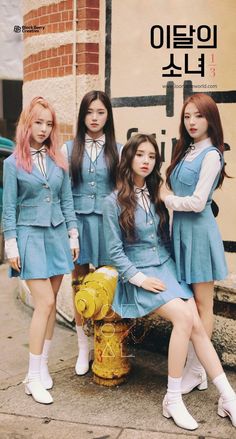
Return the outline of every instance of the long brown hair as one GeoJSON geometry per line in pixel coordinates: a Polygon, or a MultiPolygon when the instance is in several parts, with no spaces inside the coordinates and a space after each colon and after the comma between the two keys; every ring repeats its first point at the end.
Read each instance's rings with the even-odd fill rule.
{"type": "Polygon", "coordinates": [[[150,175],[145,179],[147,187],[149,191],[151,201],[155,206],[155,210],[160,217],[159,230],[164,241],[168,239],[168,212],[160,198],[160,188],[163,182],[160,172],[161,164],[161,159],[158,147],[154,137],[152,135],[142,134],[136,134],[130,138],[123,148],[120,162],[118,168],[117,185],[118,193],[117,197],[121,212],[119,222],[124,234],[129,241],[135,240],[135,209],[137,205],[136,196],[134,190],[134,179],[132,167],[133,160],[139,145],[145,142],[151,143],[155,149],[156,159],[154,168],[150,175]]]}
{"type": "MultiPolygon", "coordinates": [[[[170,165],[166,170],[167,182],[168,186],[171,187],[170,179],[170,175],[177,164],[185,155],[192,141],[192,137],[188,133],[185,127],[184,120],[185,110],[187,105],[191,103],[195,104],[200,114],[207,120],[208,124],[208,135],[211,139],[213,147],[214,146],[223,154],[224,150],[224,146],[223,131],[219,111],[217,106],[214,100],[209,96],[203,93],[196,93],[189,97],[184,103],[181,114],[181,118],[179,130],[180,137],[175,147],[173,156],[172,161],[170,165]]],[[[222,184],[225,176],[227,176],[224,165],[222,169],[217,187],[220,187],[222,184]]]]}
{"type": "Polygon", "coordinates": [[[112,109],[111,103],[109,97],[102,91],[92,90],[84,95],[80,105],[77,123],[77,129],[72,152],[71,163],[71,172],[73,184],[76,186],[82,181],[82,164],[85,147],[85,136],[87,129],[85,123],[85,119],[89,107],[93,101],[99,99],[105,107],[107,111],[107,119],[103,129],[105,136],[105,141],[104,152],[107,165],[112,183],[115,185],[116,173],[116,169],[119,159],[116,143],[112,109]]]}

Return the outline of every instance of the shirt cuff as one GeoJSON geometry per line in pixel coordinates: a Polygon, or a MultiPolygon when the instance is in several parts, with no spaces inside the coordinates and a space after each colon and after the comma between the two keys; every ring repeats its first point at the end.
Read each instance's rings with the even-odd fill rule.
{"type": "Polygon", "coordinates": [[[70,249],[79,249],[79,243],[78,238],[69,238],[70,249]]]}
{"type": "Polygon", "coordinates": [[[10,238],[12,239],[5,240],[5,250],[6,258],[8,259],[15,258],[19,257],[19,253],[17,243],[16,238],[10,238]]]}
{"type": "Polygon", "coordinates": [[[138,273],[134,275],[134,276],[129,279],[129,281],[130,283],[139,287],[141,287],[142,284],[147,277],[146,275],[141,272],[138,272],[138,273]]]}
{"type": "Polygon", "coordinates": [[[72,238],[78,238],[79,234],[77,229],[75,228],[73,228],[69,230],[68,233],[69,237],[72,238]]]}

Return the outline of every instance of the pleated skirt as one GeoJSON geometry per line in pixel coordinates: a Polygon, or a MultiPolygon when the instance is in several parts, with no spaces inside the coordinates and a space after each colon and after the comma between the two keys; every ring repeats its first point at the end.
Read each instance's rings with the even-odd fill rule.
{"type": "Polygon", "coordinates": [[[92,264],[95,268],[100,266],[109,264],[109,258],[106,249],[105,244],[105,240],[103,228],[103,219],[102,215],[94,213],[89,214],[82,214],[76,215],[77,221],[77,225],[79,233],[80,251],[79,257],[76,263],[81,265],[86,264],[92,264]]]}
{"type": "Polygon", "coordinates": [[[154,293],[146,290],[141,287],[137,287],[129,282],[122,282],[119,278],[112,306],[114,311],[123,318],[135,318],[142,317],[152,312],[171,301],[177,298],[185,299],[189,299],[193,297],[192,289],[184,282],[179,283],[177,280],[175,265],[172,259],[170,258],[161,265],[157,266],[144,267],[144,268],[139,267],[141,272],[150,277],[155,277],[161,280],[165,284],[166,288],[164,292],[154,293]]]}
{"type": "Polygon", "coordinates": [[[174,212],[172,242],[174,256],[176,264],[178,280],[185,280],[188,284],[195,283],[206,282],[225,279],[228,272],[224,252],[223,242],[215,219],[212,212],[210,205],[207,205],[205,209],[200,213],[188,212],[174,212]]]}
{"type": "Polygon", "coordinates": [[[56,275],[62,275],[66,273],[70,273],[74,267],[69,243],[68,234],[65,223],[63,223],[56,227],[20,226],[17,227],[17,241],[21,263],[21,269],[20,273],[10,268],[9,275],[12,277],[20,276],[21,279],[46,279],[56,275]]]}

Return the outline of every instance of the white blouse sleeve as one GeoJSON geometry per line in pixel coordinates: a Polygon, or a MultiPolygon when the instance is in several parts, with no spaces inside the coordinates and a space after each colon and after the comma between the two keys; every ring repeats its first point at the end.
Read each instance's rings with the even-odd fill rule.
{"type": "Polygon", "coordinates": [[[215,151],[208,152],[203,160],[198,182],[194,192],[191,196],[187,196],[183,197],[174,195],[168,195],[165,199],[165,204],[168,209],[172,209],[176,211],[187,211],[200,212],[204,209],[209,195],[216,177],[219,172],[221,168],[221,162],[219,153],[215,151]]]}
{"type": "Polygon", "coordinates": [[[16,238],[11,238],[6,240],[5,241],[5,250],[6,258],[8,259],[15,258],[19,257],[19,253],[18,249],[17,242],[16,238]]]}
{"type": "Polygon", "coordinates": [[[144,273],[140,272],[137,273],[129,279],[129,282],[134,285],[140,287],[141,287],[142,284],[147,277],[144,273]]]}

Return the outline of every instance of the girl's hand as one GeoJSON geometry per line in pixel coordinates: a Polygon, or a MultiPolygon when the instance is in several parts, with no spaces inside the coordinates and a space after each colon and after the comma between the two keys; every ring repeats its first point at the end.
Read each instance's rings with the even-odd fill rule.
{"type": "Polygon", "coordinates": [[[72,248],[71,251],[72,256],[73,260],[74,263],[78,258],[79,256],[79,248],[72,248]]]}
{"type": "Polygon", "coordinates": [[[168,189],[164,183],[161,187],[160,192],[160,197],[163,202],[165,201],[166,196],[171,195],[173,195],[173,192],[168,189]]]}
{"type": "Polygon", "coordinates": [[[18,257],[13,258],[9,258],[8,260],[9,264],[11,267],[12,268],[18,272],[20,272],[21,267],[21,263],[19,255],[18,257]]]}
{"type": "Polygon", "coordinates": [[[147,290],[152,292],[157,293],[161,291],[164,291],[166,288],[165,284],[160,280],[156,278],[152,277],[147,277],[143,282],[141,285],[141,287],[147,290]]]}

